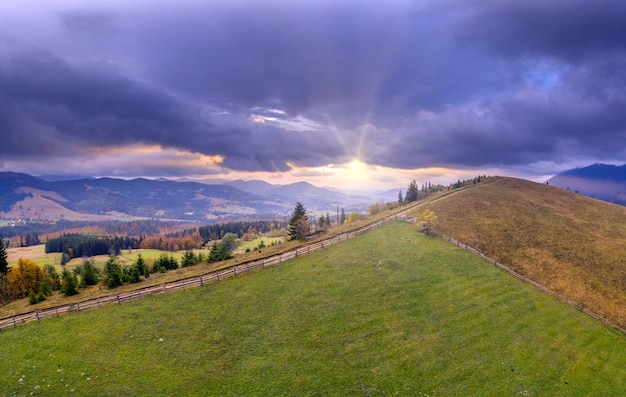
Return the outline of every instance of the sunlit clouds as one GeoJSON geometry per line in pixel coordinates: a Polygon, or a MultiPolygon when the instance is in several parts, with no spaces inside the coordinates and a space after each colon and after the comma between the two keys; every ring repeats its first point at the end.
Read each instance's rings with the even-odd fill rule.
{"type": "Polygon", "coordinates": [[[0,171],[125,177],[216,179],[262,179],[275,184],[305,180],[318,185],[357,190],[403,188],[410,180],[445,184],[480,174],[497,174],[544,180],[560,171],[597,162],[622,163],[626,157],[626,3],[576,0],[533,1],[405,1],[365,2],[357,0],[280,2],[272,0],[200,1],[34,0],[0,2],[0,171]]]}

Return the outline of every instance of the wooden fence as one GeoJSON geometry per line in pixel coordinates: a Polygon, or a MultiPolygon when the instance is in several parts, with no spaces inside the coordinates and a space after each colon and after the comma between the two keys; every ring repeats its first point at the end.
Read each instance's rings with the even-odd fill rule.
{"type": "Polygon", "coordinates": [[[211,272],[201,276],[170,282],[155,286],[147,287],[133,291],[93,299],[80,302],[30,312],[0,319],[0,330],[8,327],[12,327],[33,321],[38,321],[46,318],[58,316],[65,313],[76,312],[109,304],[115,303],[119,304],[129,300],[188,288],[201,286],[246,272],[279,264],[306,254],[320,250],[371,230],[391,221],[397,220],[399,216],[391,216],[358,229],[321,241],[314,243],[277,255],[259,260],[242,263],[223,269],[211,272]]]}
{"type": "Polygon", "coordinates": [[[431,228],[431,232],[452,243],[491,263],[495,266],[507,272],[513,276],[525,282],[530,284],[544,292],[572,306],[580,311],[613,328],[625,334],[626,334],[626,329],[623,328],[611,322],[607,319],[589,310],[581,305],[581,304],[563,296],[532,280],[516,272],[510,268],[492,259],[487,257],[479,251],[451,237],[440,231],[431,228]]]}

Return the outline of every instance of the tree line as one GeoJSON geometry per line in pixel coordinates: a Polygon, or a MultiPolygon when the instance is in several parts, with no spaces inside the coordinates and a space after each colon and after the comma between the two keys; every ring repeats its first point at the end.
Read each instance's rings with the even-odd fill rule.
{"type": "Polygon", "coordinates": [[[125,236],[113,236],[91,235],[73,233],[71,234],[64,234],[54,238],[50,238],[45,244],[45,253],[58,252],[66,254],[69,259],[76,257],[90,257],[100,255],[113,254],[118,256],[122,249],[139,248],[142,240],[140,238],[125,236]]]}

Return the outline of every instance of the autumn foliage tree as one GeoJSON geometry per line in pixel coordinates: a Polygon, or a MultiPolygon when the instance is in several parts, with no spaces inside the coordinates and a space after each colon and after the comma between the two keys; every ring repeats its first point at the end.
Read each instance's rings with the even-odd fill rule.
{"type": "Polygon", "coordinates": [[[430,234],[432,230],[437,224],[437,217],[434,212],[429,209],[425,209],[420,215],[420,220],[419,218],[418,223],[421,228],[426,234],[430,234]]]}
{"type": "Polygon", "coordinates": [[[31,291],[35,294],[39,294],[45,287],[53,284],[53,282],[43,268],[40,267],[33,262],[27,259],[19,258],[17,263],[8,274],[7,279],[12,297],[16,299],[26,297],[31,291]]]}

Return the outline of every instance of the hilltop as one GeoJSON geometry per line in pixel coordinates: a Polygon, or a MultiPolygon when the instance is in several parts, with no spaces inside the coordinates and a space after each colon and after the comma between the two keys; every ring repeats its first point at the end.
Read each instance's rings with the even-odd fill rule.
{"type": "Polygon", "coordinates": [[[622,326],[626,325],[626,239],[626,208],[586,197],[576,193],[537,183],[511,178],[498,178],[491,183],[480,184],[470,189],[461,190],[424,205],[437,213],[440,230],[473,247],[522,274],[606,317],[622,326]]]}

